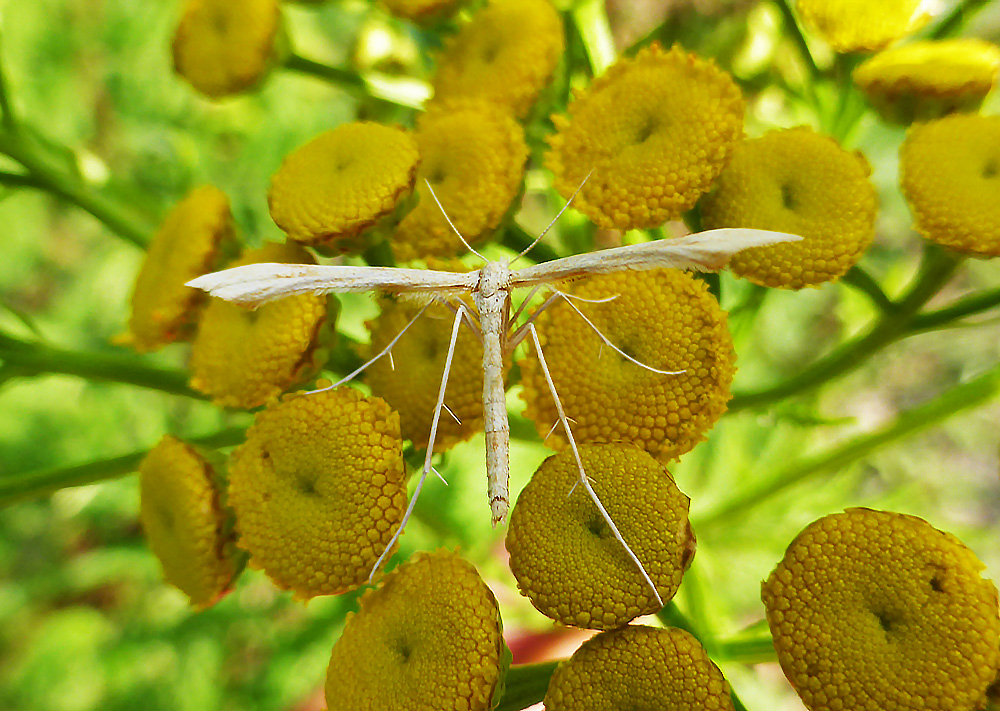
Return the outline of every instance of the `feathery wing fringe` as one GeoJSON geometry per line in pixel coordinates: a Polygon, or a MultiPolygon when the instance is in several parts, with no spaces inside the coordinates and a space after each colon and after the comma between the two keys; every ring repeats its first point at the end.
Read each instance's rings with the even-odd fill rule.
{"type": "Polygon", "coordinates": [[[559,259],[518,270],[513,275],[513,286],[518,287],[539,284],[587,274],[600,274],[630,269],[643,270],[658,268],[672,268],[702,271],[716,271],[724,267],[733,254],[747,248],[801,240],[799,236],[779,232],[742,228],[724,228],[692,234],[682,237],[619,247],[559,259]]]}
{"type": "Polygon", "coordinates": [[[257,263],[208,274],[187,282],[188,286],[201,289],[216,297],[242,305],[253,307],[296,294],[312,293],[380,291],[394,293],[412,292],[453,293],[459,294],[471,292],[477,282],[479,273],[454,273],[430,270],[387,267],[361,267],[330,265],[296,265],[269,263],[257,263]]]}

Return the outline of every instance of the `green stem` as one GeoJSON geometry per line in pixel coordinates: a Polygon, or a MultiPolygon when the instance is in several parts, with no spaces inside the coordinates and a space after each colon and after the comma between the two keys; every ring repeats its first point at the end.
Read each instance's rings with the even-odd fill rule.
{"type": "Polygon", "coordinates": [[[5,171],[0,171],[0,185],[12,188],[23,188],[46,189],[46,184],[36,176],[29,173],[13,173],[5,171]]]}
{"type": "Polygon", "coordinates": [[[571,16],[584,43],[593,76],[600,76],[615,61],[617,54],[606,11],[605,0],[579,0],[571,7],[571,16]]]}
{"type": "MultiPolygon", "coordinates": [[[[19,501],[47,495],[62,488],[89,484],[126,475],[134,471],[150,450],[141,450],[122,456],[74,466],[25,472],[0,477],[0,507],[4,507],[19,501]]],[[[186,440],[192,444],[210,448],[228,447],[241,444],[245,437],[245,428],[233,427],[207,436],[186,440]]]]}
{"type": "Polygon", "coordinates": [[[960,319],[1000,306],[1000,288],[973,295],[960,300],[952,305],[919,315],[912,320],[908,329],[908,334],[922,333],[948,327],[960,319]]]}
{"type": "Polygon", "coordinates": [[[854,266],[844,276],[841,281],[866,295],[877,309],[888,314],[896,313],[897,306],[885,293],[873,277],[859,266],[854,266]]]}
{"type": "Polygon", "coordinates": [[[907,334],[907,329],[919,310],[928,302],[951,277],[961,263],[962,257],[942,250],[929,248],[921,274],[906,296],[901,299],[892,313],[884,313],[867,334],[843,345],[807,369],[774,386],[755,392],[737,394],[730,402],[728,411],[733,412],[767,405],[779,400],[817,388],[834,378],[855,369],[865,363],[871,354],[907,334]]]}
{"type": "Polygon", "coordinates": [[[1000,394],[1000,365],[965,383],[957,386],[921,406],[903,413],[890,423],[868,434],[860,436],[843,445],[796,462],[766,479],[757,482],[722,503],[693,522],[694,528],[699,531],[728,522],[731,518],[756,506],[791,487],[825,471],[840,469],[884,447],[944,421],[957,414],[984,404],[1000,394]]]}
{"type": "Polygon", "coordinates": [[[812,54],[805,36],[791,8],[789,0],[775,0],[775,4],[783,18],[784,23],[806,66],[809,74],[805,82],[805,89],[811,102],[816,109],[820,110],[820,104],[815,85],[821,80],[823,75],[812,54]]]}
{"type": "Polygon", "coordinates": [[[989,0],[965,0],[956,5],[950,14],[932,28],[928,35],[928,39],[941,39],[956,35],[974,14],[989,4],[989,0]]]}
{"type": "Polygon", "coordinates": [[[0,132],[0,151],[24,166],[35,183],[32,187],[37,187],[82,209],[103,223],[112,231],[141,248],[145,248],[155,228],[123,206],[108,198],[90,186],[54,167],[24,138],[24,132],[0,132]]]}
{"type": "Polygon", "coordinates": [[[551,677],[557,666],[558,662],[546,662],[537,664],[517,665],[511,666],[507,673],[503,695],[495,711],[518,711],[543,701],[551,677]]]}
{"type": "MultiPolygon", "coordinates": [[[[524,252],[536,239],[513,220],[503,232],[501,240],[503,245],[517,253],[524,252]]],[[[548,262],[560,257],[554,248],[542,241],[534,245],[525,256],[537,263],[548,262]]]]}
{"type": "Polygon", "coordinates": [[[777,657],[771,636],[744,639],[722,640],[716,644],[716,656],[719,661],[751,665],[775,662],[777,657]]]}
{"type": "Polygon", "coordinates": [[[198,399],[206,397],[187,386],[188,374],[182,370],[150,365],[141,358],[126,354],[78,351],[56,347],[36,342],[23,341],[3,335],[0,339],[0,358],[6,367],[14,369],[19,376],[34,376],[44,374],[65,374],[95,380],[129,384],[198,399]]]}
{"type": "Polygon", "coordinates": [[[3,129],[11,133],[16,133],[18,130],[18,122],[12,106],[8,89],[8,85],[5,65],[2,58],[3,43],[2,36],[0,32],[0,111],[3,129]]]}
{"type": "Polygon", "coordinates": [[[319,79],[360,97],[373,98],[386,103],[409,109],[422,109],[431,94],[430,88],[423,82],[412,78],[400,78],[374,73],[362,74],[354,70],[336,67],[303,57],[292,52],[285,60],[284,67],[288,70],[319,79]]]}

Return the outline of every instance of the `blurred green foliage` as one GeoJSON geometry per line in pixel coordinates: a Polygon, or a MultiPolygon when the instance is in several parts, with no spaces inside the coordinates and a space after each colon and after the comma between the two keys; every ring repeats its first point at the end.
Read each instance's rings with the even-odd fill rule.
{"type": "MultiPolygon", "coordinates": [[[[0,708],[28,711],[263,709],[315,708],[329,652],[355,595],[295,603],[258,573],[247,571],[234,593],[210,610],[193,615],[181,594],[165,585],[137,525],[138,493],[133,476],[14,504],[0,511],[0,708]]],[[[713,518],[716,507],[768,477],[844,446],[1000,363],[1000,325],[995,308],[990,318],[894,343],[822,389],[729,416],[673,470],[682,489],[691,496],[700,550],[677,603],[714,650],[748,708],[773,707],[790,693],[775,673],[758,674],[742,664],[741,648],[759,662],[774,656],[738,639],[761,640],[759,586],[795,533],[815,518],[854,504],[918,514],[962,539],[986,564],[989,577],[1000,578],[1000,488],[996,398],[960,416],[929,418],[933,427],[881,449],[845,454],[753,507],[713,518]]],[[[412,124],[412,112],[372,101],[303,74],[276,70],[257,93],[210,104],[173,75],[168,46],[182,3],[129,0],[1,1],[2,53],[14,106],[52,161],[130,211],[131,222],[146,230],[192,186],[210,181],[230,195],[239,230],[252,245],[281,235],[267,213],[266,184],[286,153],[318,133],[360,115],[412,124]]],[[[109,341],[123,329],[141,250],[83,212],[41,191],[9,190],[2,192],[1,331],[30,341],[33,327],[52,346],[94,354],[121,354],[109,341]]],[[[896,161],[903,130],[885,126],[851,94],[843,122],[830,121],[804,91],[802,61],[774,3],[766,3],[728,15],[706,17],[680,9],[647,36],[677,42],[731,66],[746,90],[760,93],[747,132],[806,123],[837,131],[871,160],[880,197],[879,238],[861,264],[893,299],[914,279],[922,250],[897,186],[896,161]]],[[[115,382],[8,369],[0,393],[0,479],[147,450],[166,432],[193,438],[247,423],[248,415],[221,412],[201,400],[115,382]]],[[[760,310],[737,308],[757,296],[752,288],[724,274],[723,292],[740,358],[735,390],[746,394],[781,380],[864,328],[878,313],[863,292],[842,283],[796,293],[770,292],[760,310]]],[[[508,633],[549,632],[553,626],[517,595],[502,556],[502,531],[492,531],[482,508],[482,437],[451,452],[443,471],[451,486],[428,486],[398,560],[417,549],[458,544],[498,593],[508,633]]],[[[334,65],[347,64],[358,33],[374,22],[425,52],[438,38],[390,18],[367,2],[348,0],[310,8],[290,5],[284,11],[296,50],[334,65]]],[[[969,260],[932,303],[932,308],[997,286],[996,262],[969,260]]],[[[511,489],[516,493],[548,452],[516,418],[511,489]]],[[[525,227],[542,224],[558,203],[541,174],[528,175],[545,200],[526,208],[525,227]]],[[[1000,33],[996,3],[964,30],[995,39],[1000,33]]],[[[179,345],[142,360],[176,372],[184,367],[185,349],[179,345]]],[[[584,67],[588,35],[570,23],[569,64],[584,67]]],[[[350,333],[374,311],[370,299],[346,299],[350,333]]],[[[836,81],[815,86],[820,108],[834,106],[849,87],[836,81]]],[[[537,167],[545,121],[529,129],[537,167]]],[[[568,216],[562,239],[572,245],[581,220],[568,216]]],[[[430,66],[422,54],[409,69],[418,75],[430,66]]],[[[564,81],[582,85],[587,71],[580,70],[564,81]]],[[[1000,108],[995,96],[984,112],[1000,108]]]]}

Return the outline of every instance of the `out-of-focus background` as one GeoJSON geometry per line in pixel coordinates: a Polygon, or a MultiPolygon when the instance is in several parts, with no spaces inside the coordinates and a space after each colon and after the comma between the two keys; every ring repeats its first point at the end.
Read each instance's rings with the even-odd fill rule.
{"type": "MultiPolygon", "coordinates": [[[[210,610],[194,614],[181,593],[166,585],[139,528],[137,477],[124,477],[11,504],[0,510],[0,708],[21,711],[169,711],[321,709],[321,687],[328,655],[356,595],[295,603],[258,572],[246,571],[234,593],[210,610]]],[[[874,429],[1000,361],[1000,319],[995,311],[971,327],[928,333],[893,344],[856,371],[805,398],[792,398],[763,413],[749,409],[724,420],[673,470],[681,488],[691,496],[700,553],[677,603],[710,621],[719,635],[731,635],[764,618],[758,588],[796,532],[821,515],[858,504],[916,514],[959,537],[987,564],[987,576],[1000,580],[1000,403],[994,402],[953,417],[847,464],[827,469],[743,514],[696,526],[725,492],[874,429]]],[[[183,3],[130,0],[9,0],[0,3],[0,48],[16,110],[39,134],[75,152],[64,157],[89,180],[131,207],[150,226],[193,185],[211,182],[229,194],[240,233],[253,243],[282,236],[267,214],[266,185],[285,154],[311,137],[358,115],[358,98],[311,77],[276,70],[256,93],[213,103],[197,95],[172,72],[169,46],[183,3]]],[[[30,321],[47,342],[67,350],[121,352],[111,339],[124,330],[132,285],[143,254],[90,216],[37,190],[0,190],[0,301],[30,321]]],[[[20,376],[8,371],[0,387],[0,476],[91,462],[152,447],[164,433],[194,437],[249,420],[203,402],[127,385],[63,375],[20,376]]],[[[556,628],[519,596],[504,560],[503,530],[492,530],[484,513],[483,441],[480,436],[454,450],[443,472],[451,486],[429,486],[401,551],[459,545],[497,592],[516,662],[568,655],[582,637],[556,628]]],[[[771,2],[609,2],[609,16],[620,47],[667,22],[673,39],[765,83],[769,64],[792,61],[779,16],[771,2]]],[[[865,297],[841,284],[771,296],[755,323],[732,322],[740,359],[735,389],[750,390],[814,359],[846,335],[860,331],[873,313],[865,297]]],[[[338,65],[350,59],[359,37],[397,44],[407,70],[427,70],[425,50],[437,40],[363,1],[346,0],[313,7],[286,5],[287,33],[302,54],[338,65]]],[[[904,129],[887,127],[869,113],[850,139],[871,161],[880,201],[879,238],[861,263],[891,293],[900,291],[917,269],[920,245],[897,185],[897,153],[904,129]]],[[[722,666],[749,708],[801,709],[774,662],[749,666],[731,662],[722,666]]],[[[776,87],[763,86],[747,121],[749,134],[811,121],[807,111],[776,87]]],[[[1000,284],[997,260],[970,261],[934,304],[1000,284]]],[[[517,491],[549,451],[538,442],[514,442],[512,491],[517,491]]],[[[967,31],[994,40],[1000,38],[1000,4],[992,3],[967,31]]],[[[370,299],[353,298],[346,328],[355,329],[376,310],[370,299]]],[[[187,350],[180,344],[145,358],[170,367],[183,367],[187,350]]],[[[24,334],[25,323],[3,309],[0,330],[24,334]]],[[[744,285],[727,276],[725,293],[737,301],[744,285]]],[[[538,184],[548,184],[538,160],[532,161],[538,184]]],[[[998,113],[1000,102],[993,96],[983,113],[998,113]]]]}

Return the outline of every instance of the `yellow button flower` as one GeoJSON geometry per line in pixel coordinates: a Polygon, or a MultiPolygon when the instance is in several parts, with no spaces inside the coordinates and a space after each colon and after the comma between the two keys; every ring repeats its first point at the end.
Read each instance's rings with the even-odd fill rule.
{"type": "MultiPolygon", "coordinates": [[[[617,629],[639,615],[656,612],[660,607],[639,570],[614,535],[579,480],[579,470],[572,452],[567,450],[546,459],[522,491],[513,510],[506,540],[510,566],[520,590],[540,612],[562,624],[598,629],[617,629]]],[[[602,504],[654,583],[663,602],[673,597],[694,554],[695,540],[688,522],[689,498],[681,493],[664,466],[645,452],[628,444],[581,445],[580,453],[584,468],[602,504]]]]}
{"type": "Polygon", "coordinates": [[[489,238],[509,211],[520,192],[528,153],[522,128],[514,119],[482,101],[465,101],[437,105],[419,118],[416,136],[421,162],[417,175],[418,204],[401,222],[391,237],[395,258],[403,261],[422,257],[453,255],[465,252],[466,248],[449,226],[440,207],[436,204],[425,181],[429,182],[452,222],[468,243],[474,244],[489,238]]]}
{"type": "Polygon", "coordinates": [[[763,286],[797,289],[839,279],[857,262],[874,238],[877,207],[876,191],[869,179],[871,169],[862,155],[844,150],[831,138],[804,127],[769,132],[762,137],[744,141],[737,146],[730,161],[701,206],[705,227],[744,227],[781,231],[803,236],[802,241],[746,250],[735,255],[728,266],[734,273],[763,286]]]}
{"type": "Polygon", "coordinates": [[[250,566],[263,569],[279,587],[292,590],[301,598],[342,593],[364,583],[399,525],[407,504],[405,471],[398,417],[382,399],[366,398],[352,388],[339,388],[326,392],[290,395],[259,413],[245,443],[234,451],[231,458],[229,498],[237,517],[238,545],[250,553],[250,566]]]}
{"type": "Polygon", "coordinates": [[[132,298],[132,309],[128,332],[117,339],[141,352],[154,350],[174,341],[190,337],[199,309],[206,303],[202,292],[185,286],[186,282],[211,270],[218,264],[221,248],[235,241],[233,222],[228,197],[215,187],[206,185],[192,190],[168,214],[148,247],[146,256],[137,278],[132,298]]]}
{"type": "Polygon", "coordinates": [[[546,165],[554,172],[556,189],[567,199],[593,171],[572,205],[601,227],[625,230],[658,226],[690,209],[716,178],[731,150],[742,135],[744,106],[739,89],[730,76],[714,65],[676,47],[666,51],[656,44],[639,51],[633,59],[622,58],[569,105],[569,116],[552,116],[558,132],[549,138],[551,149],[545,156],[546,165]]]}
{"type": "Polygon", "coordinates": [[[926,238],[957,251],[978,256],[1000,256],[1000,116],[954,115],[911,127],[901,148],[900,167],[902,189],[915,219],[915,229],[926,238]]]}
{"type": "Polygon", "coordinates": [[[210,464],[187,444],[169,435],[164,437],[147,455],[139,466],[140,488],[140,519],[150,546],[162,565],[165,579],[188,596],[195,607],[202,609],[211,606],[230,590],[237,572],[230,549],[231,542],[225,531],[226,517],[215,481],[216,476],[210,464]]]}
{"type": "Polygon", "coordinates": [[[874,2],[867,0],[798,0],[798,10],[807,24],[822,36],[839,52],[867,52],[880,50],[896,40],[915,32],[931,18],[924,10],[925,0],[881,0],[874,2]]]}
{"type": "Polygon", "coordinates": [[[820,519],[806,527],[792,542],[781,561],[762,586],[762,595],[781,668],[810,711],[847,709],[972,711],[977,708],[1000,663],[1000,621],[996,586],[979,575],[985,566],[957,539],[914,516],[856,508],[820,519]]]}
{"type": "Polygon", "coordinates": [[[406,199],[412,192],[419,159],[416,141],[405,129],[368,122],[352,122],[323,133],[289,154],[271,180],[268,199],[272,219],[293,239],[307,245],[326,247],[335,251],[361,251],[366,245],[366,233],[376,228],[387,229],[397,220],[397,212],[407,207],[406,199]]]}
{"type": "Polygon", "coordinates": [[[188,0],[173,39],[173,58],[175,70],[197,90],[211,98],[216,98],[246,90],[256,85],[267,72],[275,54],[275,42],[281,23],[279,0],[188,0]]]}
{"type": "MultiPolygon", "coordinates": [[[[539,337],[553,380],[576,439],[581,442],[633,442],[664,462],[675,459],[698,443],[726,409],[735,368],[732,342],[724,313],[703,282],[679,270],[654,270],[594,276],[580,282],[572,293],[589,300],[617,297],[604,303],[573,302],[615,347],[644,365],[667,371],[684,371],[674,375],[653,372],[629,360],[604,343],[570,306],[562,302],[546,310],[536,321],[539,337]]],[[[537,358],[533,353],[520,362],[526,416],[534,421],[542,437],[548,433],[558,417],[537,358]]],[[[567,444],[560,426],[546,440],[559,449],[567,444]]]]}
{"type": "MultiPolygon", "coordinates": [[[[451,335],[453,320],[453,313],[442,305],[431,305],[392,348],[392,359],[383,356],[366,370],[366,381],[374,394],[385,399],[399,413],[403,438],[411,440],[416,448],[426,448],[431,427],[451,335]]],[[[434,450],[441,452],[483,430],[483,373],[482,368],[483,346],[474,333],[463,326],[459,332],[444,403],[454,416],[443,410],[439,423],[434,450]]],[[[371,333],[371,343],[361,354],[366,360],[384,349],[403,330],[421,307],[405,300],[395,300],[387,297],[380,300],[382,314],[367,324],[371,333]]]]}
{"type": "Polygon", "coordinates": [[[548,0],[492,0],[487,6],[476,13],[470,22],[463,26],[458,34],[446,40],[444,49],[438,60],[437,72],[433,80],[434,102],[466,98],[482,99],[505,108],[516,117],[523,118],[527,116],[543,88],[547,85],[564,50],[563,24],[559,14],[548,0]]]}
{"type": "Polygon", "coordinates": [[[447,17],[466,1],[464,0],[382,0],[382,4],[395,16],[421,23],[429,23],[447,17]]]}
{"type": "Polygon", "coordinates": [[[455,553],[442,551],[419,554],[387,575],[378,589],[367,591],[361,599],[359,613],[348,616],[343,632],[333,649],[326,679],[326,698],[329,708],[344,711],[404,709],[411,711],[489,711],[494,705],[494,695],[502,678],[505,650],[497,601],[474,567],[455,553]]]}
{"type": "Polygon", "coordinates": [[[994,44],[973,38],[958,38],[946,40],[918,42],[888,49],[862,63],[853,71],[853,79],[886,120],[902,123],[937,118],[952,112],[977,110],[995,83],[1000,65],[1000,49],[994,44]]]}
{"type": "Polygon", "coordinates": [[[627,626],[617,630],[600,633],[586,642],[565,662],[559,665],[551,679],[544,701],[546,711],[622,711],[626,709],[655,709],[659,711],[731,711],[733,707],[728,684],[721,672],[695,638],[685,631],[674,628],[665,629],[642,626],[627,626]]]}
{"type": "MultiPolygon", "coordinates": [[[[219,299],[212,299],[203,314],[191,354],[191,387],[212,397],[215,405],[250,409],[259,406],[310,376],[318,366],[313,359],[318,352],[320,331],[327,317],[327,297],[306,294],[290,297],[250,310],[219,299]]],[[[283,244],[268,243],[260,249],[249,252],[233,266],[262,262],[307,263],[313,261],[306,251],[293,243],[283,244]]]]}

